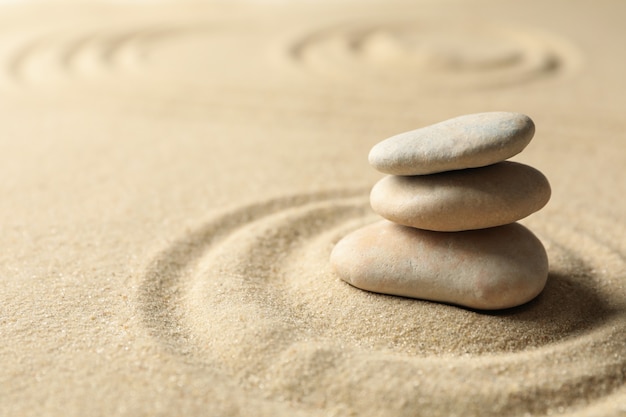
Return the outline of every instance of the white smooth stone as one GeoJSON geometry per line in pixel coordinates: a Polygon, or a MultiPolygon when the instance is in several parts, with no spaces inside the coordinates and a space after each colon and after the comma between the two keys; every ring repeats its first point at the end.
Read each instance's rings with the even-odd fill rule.
{"type": "Polygon", "coordinates": [[[427,231],[399,225],[383,220],[355,231],[342,239],[333,249],[330,260],[335,273],[343,280],[358,288],[374,292],[449,303],[479,309],[500,309],[518,306],[536,297],[544,288],[548,275],[548,259],[544,247],[531,231],[517,223],[486,229],[452,233],[427,231]]]}
{"type": "Polygon", "coordinates": [[[551,189],[548,181],[542,173],[527,165],[507,161],[484,167],[419,176],[388,176],[380,180],[373,188],[370,195],[370,202],[373,210],[384,218],[403,225],[437,231],[456,231],[478,229],[503,225],[517,221],[539,210],[547,204],[551,194],[551,189]]]}
{"type": "Polygon", "coordinates": [[[376,169],[382,172],[395,175],[421,175],[460,169],[480,167],[503,161],[521,152],[532,139],[535,129],[534,124],[528,116],[519,113],[505,112],[488,112],[461,116],[422,128],[393,136],[375,145],[369,153],[369,162],[376,169]]]}

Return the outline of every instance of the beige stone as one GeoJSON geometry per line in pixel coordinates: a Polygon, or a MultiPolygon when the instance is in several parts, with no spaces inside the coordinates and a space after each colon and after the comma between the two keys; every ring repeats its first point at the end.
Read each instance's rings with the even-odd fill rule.
{"type": "Polygon", "coordinates": [[[543,290],[548,274],[548,259],[543,245],[529,230],[517,223],[493,228],[453,233],[427,231],[399,225],[384,220],[360,229],[345,237],[336,245],[331,254],[331,263],[335,272],[340,278],[354,286],[368,291],[450,303],[478,309],[501,309],[520,305],[536,297],[543,290]]]}
{"type": "Polygon", "coordinates": [[[527,116],[519,113],[503,112],[489,112],[461,116],[419,129],[399,134],[382,141],[373,147],[369,155],[369,162],[373,167],[382,172],[395,175],[421,175],[460,169],[480,167],[503,161],[521,152],[531,140],[535,130],[533,121],[527,116]]]}
{"type": "Polygon", "coordinates": [[[507,161],[484,167],[419,176],[388,176],[382,179],[373,187],[370,197],[371,206],[375,212],[387,219],[400,224],[434,231],[455,231],[477,229],[503,225],[517,221],[541,209],[549,200],[551,193],[549,182],[541,172],[527,165],[507,161]]]}

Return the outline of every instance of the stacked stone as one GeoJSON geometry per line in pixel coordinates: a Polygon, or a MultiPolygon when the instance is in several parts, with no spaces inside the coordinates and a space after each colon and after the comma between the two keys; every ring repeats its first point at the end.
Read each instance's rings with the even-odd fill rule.
{"type": "Polygon", "coordinates": [[[500,309],[520,305],[532,299],[543,290],[548,276],[548,260],[544,247],[532,232],[515,222],[542,208],[548,202],[551,192],[550,185],[543,174],[530,166],[505,160],[521,152],[531,140],[534,133],[534,123],[526,116],[518,113],[493,112],[462,116],[420,129],[396,135],[376,145],[370,152],[369,161],[374,168],[389,175],[378,182],[371,191],[370,200],[373,210],[386,219],[353,232],[338,243],[331,254],[331,264],[339,277],[356,287],[375,292],[443,302],[481,309],[500,309]]]}

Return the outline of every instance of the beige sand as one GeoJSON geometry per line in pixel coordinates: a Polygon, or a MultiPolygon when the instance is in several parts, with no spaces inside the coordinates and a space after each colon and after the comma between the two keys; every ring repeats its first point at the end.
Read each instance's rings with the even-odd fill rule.
{"type": "Polygon", "coordinates": [[[180,3],[6,4],[0,16],[0,168],[0,415],[75,416],[95,415],[280,416],[487,416],[520,415],[617,416],[626,414],[626,178],[625,1],[460,1],[399,3],[381,2],[280,4],[180,3]],[[376,219],[368,207],[367,191],[381,176],[367,165],[368,149],[382,138],[462,114],[496,110],[528,113],[538,126],[534,141],[515,159],[539,168],[550,179],[554,196],[546,208],[523,221],[546,245],[551,263],[549,282],[541,297],[520,308],[489,314],[438,304],[367,293],[346,285],[330,273],[327,258],[335,242],[351,230],[376,219]]]}

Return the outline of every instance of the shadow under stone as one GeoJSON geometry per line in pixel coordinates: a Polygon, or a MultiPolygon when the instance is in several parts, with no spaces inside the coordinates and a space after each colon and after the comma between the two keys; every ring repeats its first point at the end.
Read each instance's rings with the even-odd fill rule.
{"type": "Polygon", "coordinates": [[[594,287],[594,277],[590,272],[582,271],[576,275],[557,273],[550,273],[545,287],[541,294],[526,304],[516,307],[498,311],[480,312],[496,319],[534,329],[534,331],[542,333],[547,339],[560,339],[574,333],[588,330],[610,317],[612,312],[594,287]]]}

